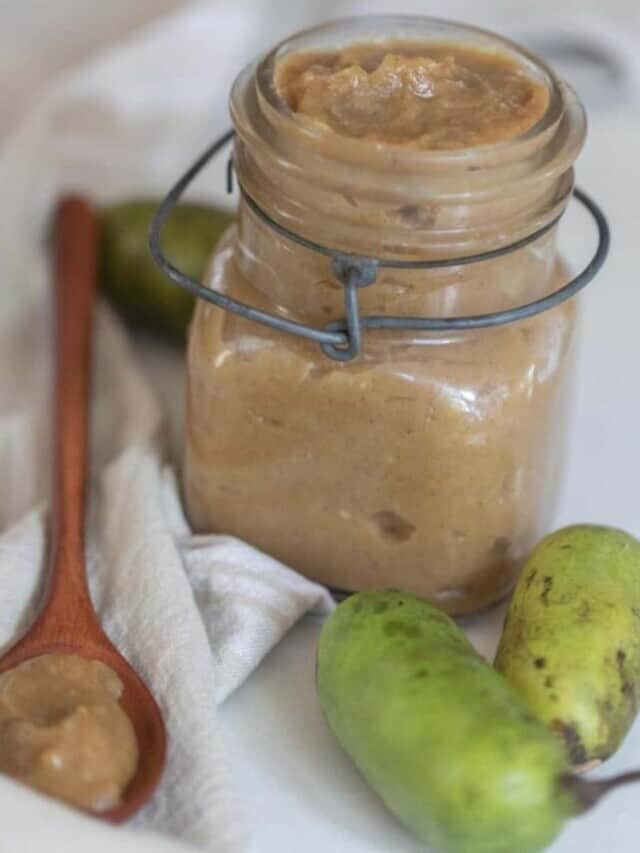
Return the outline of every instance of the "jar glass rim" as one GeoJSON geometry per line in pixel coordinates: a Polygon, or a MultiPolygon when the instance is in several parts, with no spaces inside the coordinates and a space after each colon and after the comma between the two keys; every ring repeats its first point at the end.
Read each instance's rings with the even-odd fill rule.
{"type": "Polygon", "coordinates": [[[405,159],[454,164],[467,161],[471,158],[482,160],[484,154],[492,157],[507,150],[530,145],[537,137],[541,137],[561,119],[564,107],[563,84],[551,67],[538,56],[515,42],[486,29],[468,24],[430,16],[394,14],[377,14],[333,19],[297,32],[279,42],[260,60],[255,69],[256,85],[263,107],[272,112],[279,122],[291,123],[291,129],[302,136],[314,141],[338,139],[345,152],[349,149],[362,151],[365,146],[370,150],[400,151],[405,159]],[[319,49],[321,45],[313,43],[316,38],[340,36],[340,43],[331,42],[331,49],[338,49],[342,46],[399,38],[409,42],[465,44],[465,38],[479,40],[478,47],[507,52],[528,72],[547,86],[549,99],[545,112],[531,127],[519,135],[498,142],[453,149],[428,149],[342,135],[318,123],[301,121],[286,103],[277,90],[274,77],[277,64],[286,55],[319,49]],[[349,36],[344,33],[350,29],[354,30],[349,36]]]}
{"type": "Polygon", "coordinates": [[[231,116],[237,133],[233,159],[243,191],[276,221],[314,242],[369,256],[371,243],[384,239],[384,254],[432,254],[439,257],[478,253],[485,247],[502,245],[533,232],[556,217],[565,206],[573,181],[572,166],[584,142],[586,126],[584,111],[576,95],[543,62],[514,43],[479,28],[424,16],[379,15],[340,19],[292,35],[243,70],[234,83],[230,101],[231,116]],[[299,121],[277,91],[273,72],[282,56],[313,50],[334,51],[346,45],[388,42],[395,38],[421,43],[459,44],[507,55],[548,86],[549,102],[542,118],[524,134],[495,144],[448,150],[438,150],[345,136],[312,121],[299,121]]]}

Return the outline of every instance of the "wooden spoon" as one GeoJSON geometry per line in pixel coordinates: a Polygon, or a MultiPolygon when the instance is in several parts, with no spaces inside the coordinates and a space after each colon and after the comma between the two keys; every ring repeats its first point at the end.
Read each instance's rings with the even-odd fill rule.
{"type": "Polygon", "coordinates": [[[71,653],[102,662],[116,672],[124,685],[120,704],[134,725],[139,749],[139,766],[118,808],[95,815],[114,824],[127,819],[150,798],[162,775],[166,752],[166,733],[159,708],[144,683],[106,636],[93,609],[87,583],[84,558],[85,488],[87,461],[92,317],[97,275],[98,222],[90,203],[78,197],[70,196],[62,200],[55,214],[53,237],[56,334],[55,399],[53,429],[54,461],[48,575],[48,583],[41,612],[29,630],[0,660],[0,673],[31,658],[54,652],[71,653]]]}

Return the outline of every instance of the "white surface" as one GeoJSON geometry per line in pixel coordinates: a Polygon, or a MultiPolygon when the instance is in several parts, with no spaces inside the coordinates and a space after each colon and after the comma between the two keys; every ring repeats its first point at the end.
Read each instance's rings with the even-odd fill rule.
{"type": "MultiPolygon", "coordinates": [[[[583,334],[568,471],[556,525],[589,520],[621,526],[640,536],[640,322],[639,251],[640,219],[637,153],[640,148],[640,116],[611,113],[606,120],[593,119],[589,144],[579,162],[578,179],[601,202],[609,216],[614,234],[613,250],[606,269],[584,294],[583,334]]],[[[415,853],[422,848],[387,814],[347,760],[324,725],[314,693],[314,653],[319,624],[308,619],[288,635],[252,677],[220,710],[232,766],[250,808],[250,817],[260,853],[289,853],[292,838],[304,838],[304,853],[415,853]]],[[[630,787],[610,795],[592,814],[572,821],[552,848],[552,853],[636,853],[640,847],[640,788],[630,787]]],[[[592,227],[575,204],[563,229],[563,246],[574,261],[586,260],[593,247],[592,227]]],[[[493,656],[505,608],[500,607],[466,622],[476,646],[489,657],[493,656]]],[[[606,766],[604,775],[640,767],[640,720],[618,754],[606,766]]]]}
{"type": "MultiPolygon", "coordinates": [[[[227,744],[227,755],[244,799],[257,853],[361,853],[412,853],[421,849],[385,812],[341,753],[321,720],[313,688],[314,648],[319,624],[309,620],[291,632],[254,676],[219,711],[227,744]]],[[[614,227],[614,248],[607,269],[585,298],[584,348],[577,387],[576,414],[566,487],[557,523],[586,520],[615,523],[640,534],[638,429],[640,402],[637,371],[640,360],[640,292],[638,278],[640,215],[638,208],[637,152],[640,148],[640,116],[610,111],[605,120],[593,116],[589,146],[579,166],[579,180],[603,201],[614,227]]],[[[127,21],[178,4],[165,0],[135,0],[105,4],[103,0],[66,0],[58,5],[41,0],[0,0],[0,71],[7,82],[5,123],[35,96],[35,84],[45,80],[49,71],[85,54],[90,44],[103,43],[126,28],[127,21]]],[[[588,817],[573,822],[553,849],[553,853],[637,853],[640,822],[637,806],[640,795],[638,788],[615,793],[588,817]]],[[[256,29],[229,59],[237,67],[248,54],[309,19],[342,12],[365,3],[296,3],[287,14],[287,2],[255,3],[256,29]]],[[[433,1],[428,10],[510,30],[521,9],[532,10],[529,2],[486,1],[481,7],[468,0],[433,1]]],[[[51,825],[42,835],[63,852],[90,849],[125,849],[117,842],[94,841],[89,848],[68,819],[59,835],[51,825]]],[[[474,639],[485,654],[492,654],[502,614],[500,609],[469,622],[474,639]]],[[[640,724],[606,771],[640,766],[640,724]]],[[[640,12],[636,0],[611,0],[606,14],[617,14],[637,40],[640,12]]],[[[576,260],[590,252],[592,243],[580,228],[586,221],[576,212],[565,230],[576,260]]],[[[568,0],[563,6],[580,21],[586,8],[604,13],[599,0],[568,0]]],[[[9,796],[0,802],[0,851],[4,852],[2,827],[8,815],[18,813],[9,796]]],[[[543,0],[535,6],[539,17],[548,23],[554,0],[543,0]]],[[[395,10],[424,9],[424,2],[393,4],[395,10]]],[[[229,45],[216,34],[212,59],[229,45]]],[[[213,93],[211,115],[220,116],[220,92],[213,93]]],[[[15,844],[6,853],[27,853],[26,844],[15,844]]],[[[169,364],[164,353],[156,353],[155,366],[169,364]]],[[[167,181],[174,177],[173,162],[166,162],[167,181]]],[[[185,132],[185,148],[195,140],[185,132]]],[[[370,0],[367,9],[385,6],[370,0]]],[[[223,3],[230,9],[248,4],[223,3]]],[[[167,385],[165,369],[160,379],[167,385]]]]}

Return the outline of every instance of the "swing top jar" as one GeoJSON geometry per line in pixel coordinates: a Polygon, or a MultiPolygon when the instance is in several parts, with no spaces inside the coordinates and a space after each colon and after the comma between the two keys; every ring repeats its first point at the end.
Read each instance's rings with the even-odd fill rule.
{"type": "MultiPolygon", "coordinates": [[[[342,590],[392,586],[420,593],[451,613],[467,613],[486,606],[506,595],[526,554],[548,526],[562,469],[577,309],[573,299],[530,318],[493,327],[436,331],[364,329],[360,353],[352,360],[334,361],[314,342],[257,324],[200,300],[189,333],[185,497],[193,528],[238,535],[312,578],[342,590]]],[[[557,290],[565,278],[556,253],[556,225],[523,247],[478,262],[433,268],[407,268],[404,262],[460,259],[513,245],[558,219],[573,189],[573,164],[585,137],[584,113],[574,94],[538,59],[513,44],[485,31],[433,19],[381,16],[335,22],[296,35],[244,70],[232,88],[231,109],[235,131],[234,165],[242,193],[236,225],[217,247],[206,284],[219,292],[290,320],[322,328],[345,317],[345,290],[328,255],[302,244],[271,225],[269,219],[305,240],[339,252],[381,259],[374,282],[356,290],[361,315],[444,317],[474,316],[519,307],[557,290]]]]}

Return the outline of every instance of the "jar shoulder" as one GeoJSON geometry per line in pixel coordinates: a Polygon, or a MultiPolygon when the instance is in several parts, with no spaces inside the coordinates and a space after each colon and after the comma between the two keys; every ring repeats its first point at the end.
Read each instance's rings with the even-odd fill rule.
{"type": "MultiPolygon", "coordinates": [[[[282,373],[288,363],[293,372],[322,374],[355,375],[370,370],[404,376],[407,382],[440,383],[477,388],[498,383],[507,388],[522,388],[524,379],[531,375],[538,381],[544,381],[562,368],[572,353],[578,315],[577,302],[572,300],[529,320],[500,327],[453,333],[399,332],[366,331],[363,357],[350,365],[338,364],[329,360],[318,345],[243,319],[199,300],[192,323],[190,365],[192,370],[197,370],[199,361],[206,365],[222,356],[228,369],[234,358],[248,368],[248,359],[258,371],[263,363],[282,373]]],[[[324,315],[324,322],[279,304],[242,273],[238,258],[237,233],[233,227],[223,237],[212,260],[206,282],[208,286],[237,300],[300,322],[310,322],[318,327],[341,316],[341,301],[324,315]]],[[[557,264],[554,270],[555,288],[568,275],[562,264],[557,264]]]]}

